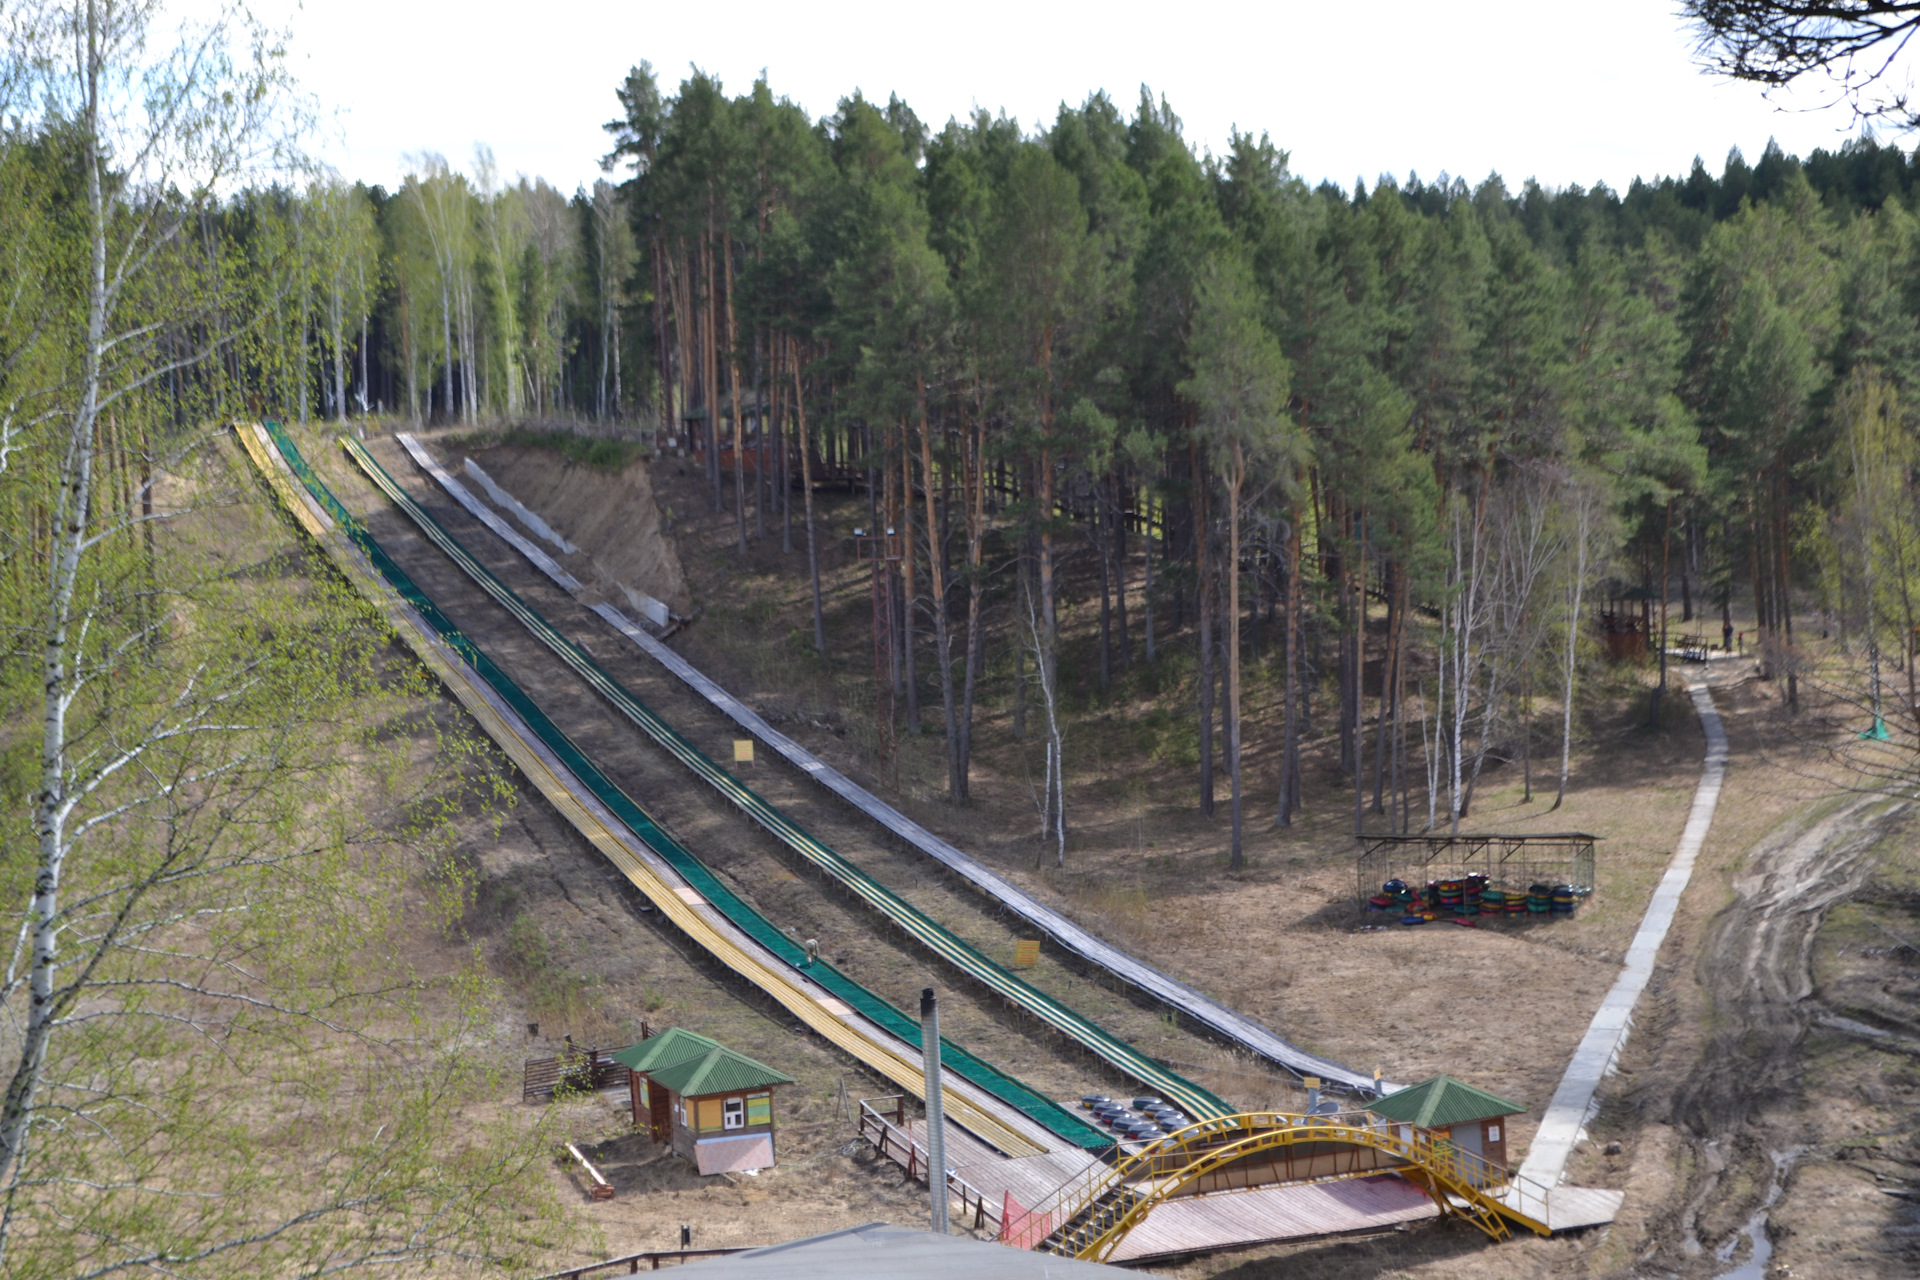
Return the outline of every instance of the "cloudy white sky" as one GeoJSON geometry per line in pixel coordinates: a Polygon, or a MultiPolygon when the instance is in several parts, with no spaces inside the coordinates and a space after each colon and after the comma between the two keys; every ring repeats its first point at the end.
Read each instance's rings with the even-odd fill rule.
{"type": "Polygon", "coordinates": [[[255,0],[256,14],[292,26],[294,70],[333,113],[321,152],[346,175],[393,184],[410,153],[435,150],[464,167],[478,142],[492,146],[504,175],[541,175],[564,189],[593,179],[607,139],[598,127],[618,110],[612,92],[630,64],[649,59],[669,89],[696,63],[740,93],[764,70],[774,90],[819,116],[856,87],[878,100],[896,91],[933,126],[977,106],[1009,113],[1032,128],[1101,87],[1130,111],[1142,83],[1167,96],[1194,142],[1220,150],[1232,128],[1269,133],[1304,178],[1348,184],[1383,173],[1536,179],[1549,186],[1629,183],[1634,176],[1685,172],[1697,153],[1716,171],[1731,146],[1756,159],[1771,135],[1795,153],[1839,145],[1853,131],[1845,109],[1809,110],[1821,97],[1807,93],[1785,113],[1751,87],[1712,79],[1700,71],[1672,0],[1415,0],[1352,5],[1295,2],[982,0],[952,4],[738,0],[722,5],[651,0],[474,0],[461,6],[403,0],[255,0]]]}

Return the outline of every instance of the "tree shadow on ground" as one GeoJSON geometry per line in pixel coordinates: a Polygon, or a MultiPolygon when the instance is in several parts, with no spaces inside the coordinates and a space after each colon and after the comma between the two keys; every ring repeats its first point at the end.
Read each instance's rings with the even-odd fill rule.
{"type": "Polygon", "coordinates": [[[1345,1280],[1400,1274],[1419,1265],[1462,1258],[1492,1249],[1494,1243],[1476,1228],[1461,1222],[1440,1221],[1413,1225],[1408,1229],[1318,1241],[1292,1246],[1212,1272],[1208,1280],[1345,1280]]]}

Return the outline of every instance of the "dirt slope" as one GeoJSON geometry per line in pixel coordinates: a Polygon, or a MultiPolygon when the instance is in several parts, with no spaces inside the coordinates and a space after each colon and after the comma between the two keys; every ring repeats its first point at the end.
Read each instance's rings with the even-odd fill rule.
{"type": "Polygon", "coordinates": [[[543,543],[575,576],[604,593],[617,607],[639,611],[632,592],[643,592],[668,603],[677,613],[690,610],[685,576],[674,544],[664,533],[647,463],[637,461],[615,474],[579,463],[548,449],[500,445],[469,451],[444,438],[447,433],[423,433],[457,475],[470,456],[496,481],[581,551],[571,555],[543,543]]]}
{"type": "Polygon", "coordinates": [[[1869,1129],[1861,1086],[1872,1084],[1871,1073],[1833,1061],[1833,1051],[1849,1038],[1920,1047],[1911,1039],[1840,1014],[1828,1004],[1812,969],[1816,941],[1832,909],[1860,894],[1882,857],[1911,848],[1915,825],[1910,805],[1876,796],[1848,796],[1816,806],[1763,841],[1732,885],[1735,896],[1708,930],[1695,971],[1714,1012],[1711,1035],[1692,1073],[1675,1097],[1675,1114],[1693,1154],[1686,1198],[1663,1235],[1661,1252],[1673,1266],[1712,1274],[1714,1262],[1752,1260],[1779,1242],[1753,1236],[1785,1194],[1806,1240],[1781,1254],[1801,1254],[1801,1265],[1844,1265],[1851,1275],[1912,1275],[1920,1264],[1913,1237],[1882,1233],[1891,1204],[1869,1181],[1855,1177],[1852,1196],[1840,1186],[1817,1192],[1858,1133],[1869,1129]]]}

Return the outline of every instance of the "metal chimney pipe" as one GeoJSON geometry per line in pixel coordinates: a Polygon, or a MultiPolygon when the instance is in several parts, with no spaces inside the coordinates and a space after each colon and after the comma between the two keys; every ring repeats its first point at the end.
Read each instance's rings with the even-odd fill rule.
{"type": "Polygon", "coordinates": [[[928,1174],[931,1197],[931,1231],[942,1236],[949,1234],[948,1198],[944,1157],[944,1133],[940,1054],[940,1039],[937,1002],[934,988],[923,988],[921,1003],[925,1110],[927,1127],[928,1174]]]}

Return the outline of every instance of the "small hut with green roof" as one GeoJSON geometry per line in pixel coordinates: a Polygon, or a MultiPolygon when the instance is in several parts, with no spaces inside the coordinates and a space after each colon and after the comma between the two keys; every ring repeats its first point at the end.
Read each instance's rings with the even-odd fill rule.
{"type": "Polygon", "coordinates": [[[1479,1157],[1502,1170],[1507,1169],[1507,1117],[1527,1111],[1526,1105],[1509,1101],[1443,1074],[1375,1100],[1366,1110],[1389,1120],[1429,1131],[1436,1140],[1451,1142],[1455,1148],[1479,1157]]]}
{"type": "Polygon", "coordinates": [[[647,1128],[655,1142],[671,1142],[676,1153],[692,1161],[701,1174],[749,1171],[774,1165],[773,1089],[793,1079],[706,1037],[675,1027],[613,1055],[627,1069],[633,1124],[647,1128]]]}

